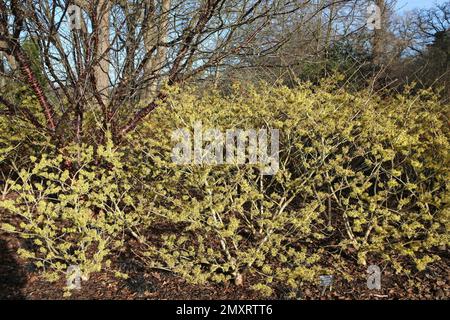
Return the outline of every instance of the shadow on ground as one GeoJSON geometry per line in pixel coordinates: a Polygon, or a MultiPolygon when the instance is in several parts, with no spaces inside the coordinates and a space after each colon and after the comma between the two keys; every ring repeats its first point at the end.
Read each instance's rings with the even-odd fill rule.
{"type": "Polygon", "coordinates": [[[26,277],[24,271],[17,261],[15,257],[13,249],[8,248],[6,241],[0,239],[0,300],[24,299],[24,296],[22,294],[22,289],[26,282],[26,277]]]}

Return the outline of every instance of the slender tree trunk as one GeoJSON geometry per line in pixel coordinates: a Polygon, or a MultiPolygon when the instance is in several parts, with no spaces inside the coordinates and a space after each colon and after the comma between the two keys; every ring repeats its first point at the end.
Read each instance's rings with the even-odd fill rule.
{"type": "Polygon", "coordinates": [[[316,9],[318,13],[316,17],[317,18],[316,31],[316,53],[319,53],[322,45],[322,38],[323,34],[322,27],[322,18],[323,12],[319,9],[323,7],[323,5],[324,1],[322,0],[317,3],[317,9],[316,9]]]}
{"type": "MultiPolygon", "coordinates": [[[[146,30],[144,34],[144,45],[148,58],[144,66],[144,81],[148,81],[148,80],[153,74],[155,69],[153,55],[153,50],[156,44],[157,38],[157,27],[155,21],[155,5],[154,0],[146,0],[146,10],[148,10],[147,20],[145,24],[145,28],[146,30]]],[[[145,99],[150,99],[153,94],[152,86],[149,83],[145,88],[141,96],[145,99]]]]}
{"type": "Polygon", "coordinates": [[[152,80],[146,88],[143,95],[145,99],[150,99],[157,91],[158,87],[164,79],[159,76],[163,71],[167,57],[167,49],[164,44],[167,40],[168,35],[169,17],[170,6],[171,4],[170,0],[162,0],[161,3],[160,13],[156,22],[154,0],[148,0],[148,4],[149,10],[152,10],[152,19],[148,22],[147,31],[144,40],[147,53],[152,53],[156,45],[156,56],[148,60],[144,70],[146,78],[157,76],[158,82],[152,80]]]}
{"type": "Polygon", "coordinates": [[[4,58],[2,53],[0,53],[0,84],[0,88],[3,88],[6,84],[6,78],[4,76],[5,73],[4,60],[3,61],[4,58]]]}
{"type": "Polygon", "coordinates": [[[94,69],[95,76],[97,89],[100,94],[103,101],[104,105],[108,105],[109,95],[109,64],[108,53],[107,51],[110,46],[109,35],[110,4],[109,0],[99,0],[97,10],[98,28],[97,32],[98,32],[96,59],[98,62],[94,69]]]}
{"type": "MultiPolygon", "coordinates": [[[[331,39],[333,35],[333,22],[335,12],[335,8],[336,4],[332,3],[329,9],[329,16],[324,46],[325,46],[325,57],[326,61],[328,61],[330,48],[332,42],[331,39]]],[[[326,68],[325,72],[328,73],[328,71],[326,68]]]]}
{"type": "MultiPolygon", "coordinates": [[[[168,35],[169,19],[169,14],[171,2],[170,0],[162,0],[161,16],[160,14],[161,20],[158,40],[159,44],[167,42],[168,35]]],[[[159,74],[161,74],[165,65],[167,57],[167,48],[163,45],[159,45],[157,50],[156,67],[159,74]]],[[[164,81],[166,79],[160,78],[160,81],[164,81]]]]}
{"type": "Polygon", "coordinates": [[[381,28],[377,29],[374,29],[373,42],[373,63],[377,71],[381,69],[383,65],[384,59],[383,59],[385,51],[386,43],[386,35],[387,21],[386,16],[387,14],[385,0],[376,0],[375,3],[380,8],[381,16],[381,28]]]}

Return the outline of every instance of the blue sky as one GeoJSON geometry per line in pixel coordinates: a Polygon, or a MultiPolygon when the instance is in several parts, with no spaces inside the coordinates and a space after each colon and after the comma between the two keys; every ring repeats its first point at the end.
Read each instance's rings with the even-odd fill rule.
{"type": "Polygon", "coordinates": [[[446,0],[398,0],[397,7],[400,11],[407,11],[418,8],[428,8],[433,6],[433,4],[438,3],[444,3],[448,1],[446,0]]]}

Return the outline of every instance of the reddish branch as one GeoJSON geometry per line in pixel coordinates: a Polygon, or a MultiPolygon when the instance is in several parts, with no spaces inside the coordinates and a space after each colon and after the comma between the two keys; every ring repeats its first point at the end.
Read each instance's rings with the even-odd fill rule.
{"type": "Polygon", "coordinates": [[[144,118],[156,108],[158,104],[158,101],[164,101],[167,96],[164,92],[160,92],[154,100],[146,107],[139,110],[128,123],[125,127],[123,127],[119,133],[119,139],[123,137],[126,134],[134,129],[143,118],[144,118]]]}
{"type": "Polygon", "coordinates": [[[34,72],[31,67],[31,64],[28,58],[21,48],[17,45],[12,51],[13,56],[15,57],[20,67],[20,69],[25,79],[35,94],[43,110],[47,123],[47,128],[54,132],[56,127],[54,119],[54,111],[53,106],[49,103],[39,82],[34,72]]]}
{"type": "MultiPolygon", "coordinates": [[[[31,67],[31,62],[21,47],[20,42],[20,35],[23,28],[25,17],[23,9],[23,3],[17,0],[13,0],[11,3],[11,9],[14,19],[12,34],[9,34],[8,27],[7,28],[8,19],[7,15],[0,15],[0,39],[6,44],[6,48],[1,49],[14,57],[18,64],[23,77],[36,96],[42,109],[46,119],[47,127],[50,131],[55,132],[54,110],[52,105],[50,104],[38,79],[31,67]]],[[[0,7],[2,13],[6,12],[6,7],[3,1],[0,1],[0,7]]]]}

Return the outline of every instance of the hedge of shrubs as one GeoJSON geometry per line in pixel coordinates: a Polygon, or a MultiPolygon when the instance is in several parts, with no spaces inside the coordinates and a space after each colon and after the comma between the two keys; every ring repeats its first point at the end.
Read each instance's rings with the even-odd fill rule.
{"type": "Polygon", "coordinates": [[[86,278],[92,273],[114,268],[110,257],[129,245],[129,236],[137,239],[140,245],[133,250],[149,267],[169,270],[194,283],[209,282],[247,284],[269,296],[277,283],[296,289],[306,281],[314,281],[319,273],[337,271],[327,270],[323,261],[330,252],[345,252],[362,265],[374,260],[391,264],[397,272],[408,273],[413,269],[422,270],[430,263],[439,259],[432,249],[449,245],[449,144],[448,105],[443,105],[430,90],[413,94],[407,91],[394,97],[383,97],[364,91],[353,93],[338,88],[329,80],[318,86],[304,84],[294,88],[279,86],[234,84],[227,93],[206,92],[193,88],[168,90],[168,97],[136,131],[127,137],[127,142],[116,147],[110,138],[102,145],[90,144],[74,145],[42,154],[35,150],[30,159],[14,166],[15,140],[2,133],[0,140],[4,166],[15,169],[2,184],[3,196],[0,206],[4,209],[2,229],[27,239],[27,246],[18,251],[22,256],[33,260],[50,281],[65,275],[69,265],[78,265],[86,278]],[[222,132],[232,128],[251,129],[270,128],[280,130],[279,168],[275,175],[263,175],[258,164],[177,164],[172,161],[172,133],[179,128],[192,129],[200,120],[205,128],[215,128],[222,132]],[[67,162],[71,163],[70,170],[64,167],[67,162]]]}

